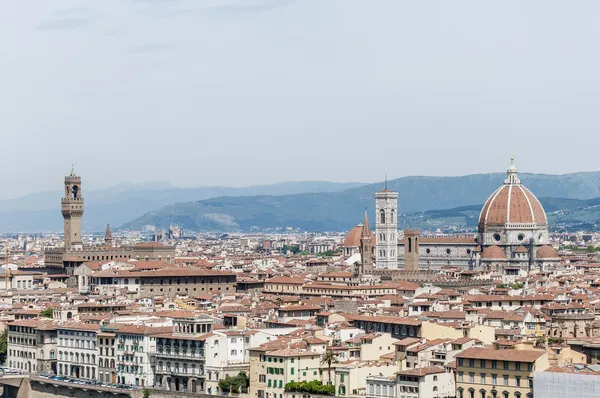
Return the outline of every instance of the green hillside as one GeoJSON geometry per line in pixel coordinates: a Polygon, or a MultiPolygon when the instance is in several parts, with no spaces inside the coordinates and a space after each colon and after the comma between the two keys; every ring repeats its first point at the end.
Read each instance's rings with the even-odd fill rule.
{"type": "MultiPolygon", "coordinates": [[[[178,225],[189,231],[244,231],[289,228],[305,231],[343,231],[362,221],[362,215],[366,207],[373,214],[374,192],[382,188],[382,184],[370,184],[337,192],[321,193],[307,193],[277,196],[220,197],[192,202],[178,203],[152,211],[123,225],[121,229],[140,229],[149,225],[164,229],[170,225],[178,225]]],[[[410,227],[426,229],[456,230],[473,229],[476,225],[481,205],[488,197],[504,180],[504,174],[480,174],[461,177],[410,177],[389,181],[388,188],[399,192],[399,228],[410,227]]],[[[562,176],[521,174],[522,182],[541,198],[542,203],[547,211],[552,228],[577,228],[581,226],[593,230],[600,219],[598,207],[600,199],[586,199],[593,195],[600,195],[600,173],[578,173],[562,176]],[[558,193],[566,197],[557,197],[558,193]]]]}

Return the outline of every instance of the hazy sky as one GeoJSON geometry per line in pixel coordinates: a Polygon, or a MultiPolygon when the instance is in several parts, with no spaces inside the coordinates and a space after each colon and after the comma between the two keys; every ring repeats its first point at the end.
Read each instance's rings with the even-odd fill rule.
{"type": "Polygon", "coordinates": [[[2,2],[0,9],[0,117],[2,198],[60,187],[73,162],[88,189],[126,182],[165,180],[180,186],[213,185],[247,185],[295,180],[375,181],[409,175],[454,175],[505,170],[510,156],[515,156],[520,171],[553,173],[598,170],[600,67],[600,2],[594,1],[324,0],[32,0],[2,2]]]}

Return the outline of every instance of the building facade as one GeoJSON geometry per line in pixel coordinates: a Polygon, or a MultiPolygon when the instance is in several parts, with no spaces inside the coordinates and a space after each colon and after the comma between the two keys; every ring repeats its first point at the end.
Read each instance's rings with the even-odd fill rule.
{"type": "Polygon", "coordinates": [[[496,398],[533,398],[533,377],[535,371],[543,371],[549,368],[548,356],[545,351],[521,350],[498,350],[491,348],[470,348],[456,355],[456,370],[457,374],[456,383],[456,398],[463,398],[489,397],[496,398]]]}
{"type": "Polygon", "coordinates": [[[375,193],[376,223],[376,229],[375,233],[376,239],[376,264],[377,268],[392,269],[398,268],[398,222],[398,193],[385,189],[375,193]]]}
{"type": "Polygon", "coordinates": [[[75,323],[73,324],[59,326],[57,329],[58,345],[58,374],[64,376],[85,379],[96,380],[98,372],[97,359],[97,333],[100,325],[75,323]]]}

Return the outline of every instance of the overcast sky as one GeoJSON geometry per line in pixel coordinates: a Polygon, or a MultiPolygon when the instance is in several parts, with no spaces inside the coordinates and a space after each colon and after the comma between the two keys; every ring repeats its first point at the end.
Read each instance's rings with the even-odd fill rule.
{"type": "Polygon", "coordinates": [[[600,26],[598,1],[544,1],[260,0],[33,0],[3,2],[0,11],[0,109],[2,198],[49,189],[62,189],[62,179],[73,163],[89,189],[127,182],[166,180],[178,186],[219,185],[239,186],[295,180],[376,181],[410,175],[455,175],[506,170],[509,156],[515,156],[521,172],[563,173],[599,169],[600,26]]]}

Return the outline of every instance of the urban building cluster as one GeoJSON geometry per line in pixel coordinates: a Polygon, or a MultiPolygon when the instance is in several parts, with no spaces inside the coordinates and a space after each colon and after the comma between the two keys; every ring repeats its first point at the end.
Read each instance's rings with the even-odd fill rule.
{"type": "Polygon", "coordinates": [[[100,237],[81,235],[84,206],[81,178],[72,173],[66,177],[61,209],[64,219],[64,237],[15,235],[5,239],[5,263],[0,274],[0,320],[7,342],[4,366],[34,380],[52,377],[65,383],[84,380],[86,388],[107,387],[219,395],[237,393],[253,398],[298,398],[306,396],[332,396],[354,398],[531,398],[588,389],[581,394],[600,395],[600,256],[594,249],[599,237],[585,233],[568,235],[551,233],[544,209],[532,192],[521,184],[513,162],[504,181],[483,206],[476,234],[453,236],[397,228],[398,194],[385,189],[374,194],[376,214],[344,234],[261,234],[199,235],[187,238],[181,233],[155,233],[150,243],[136,235],[108,230],[100,237]]]}

